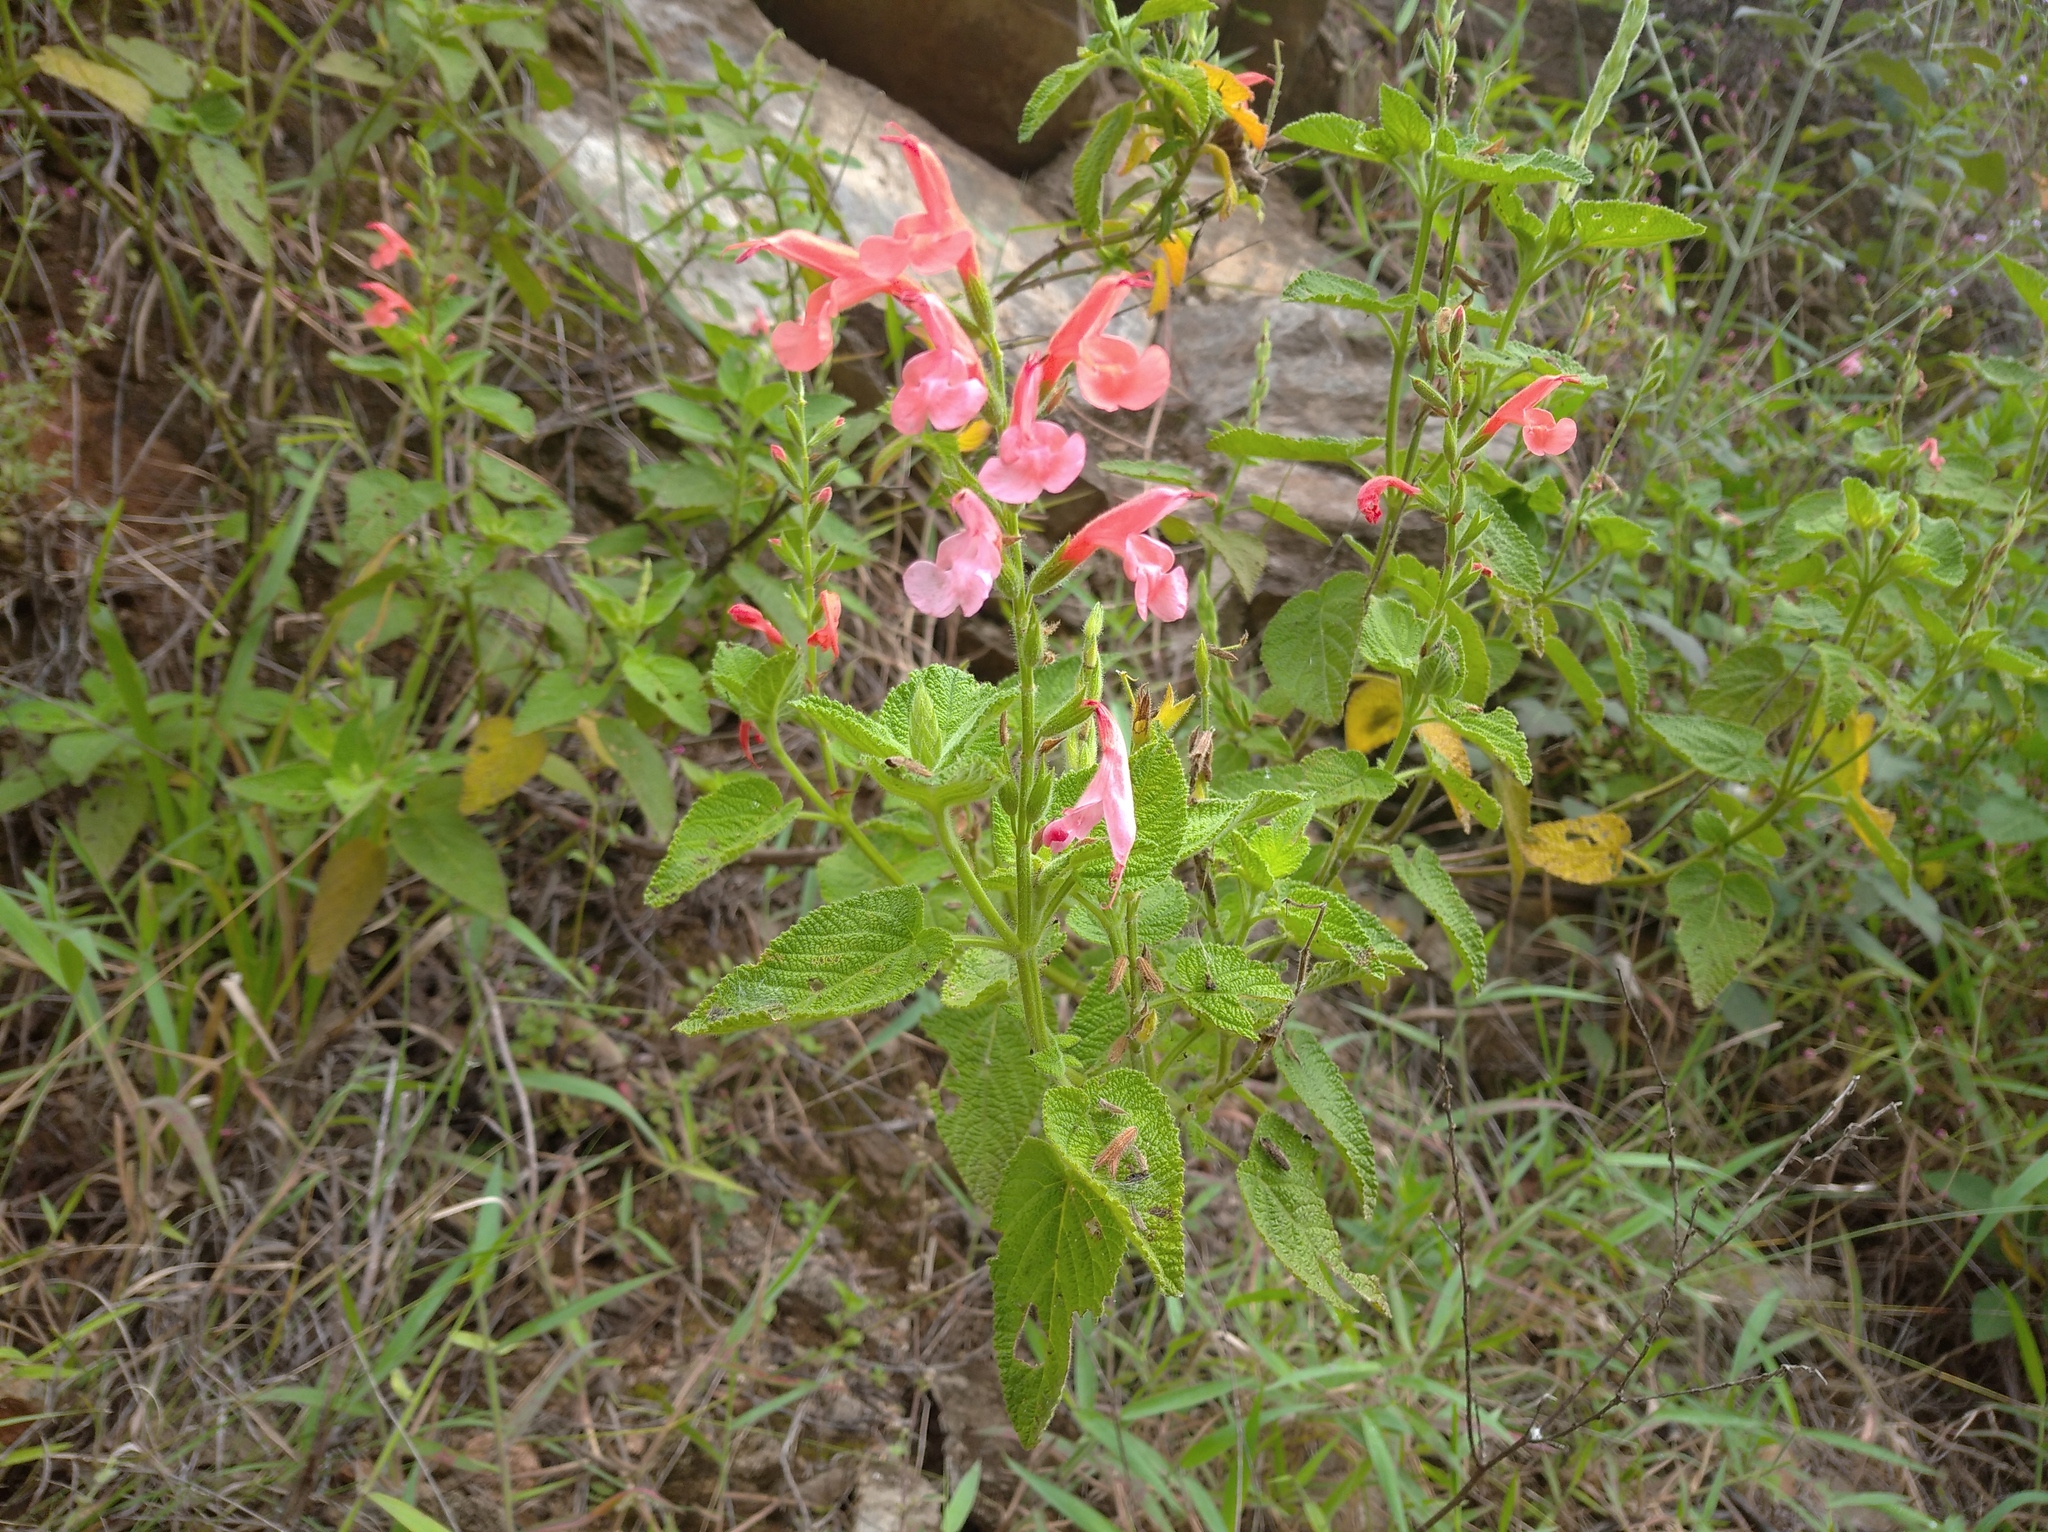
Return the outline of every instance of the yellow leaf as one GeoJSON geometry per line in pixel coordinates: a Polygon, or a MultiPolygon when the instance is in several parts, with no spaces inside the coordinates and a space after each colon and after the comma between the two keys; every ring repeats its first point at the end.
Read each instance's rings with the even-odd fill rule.
{"type": "Polygon", "coordinates": [[[88,59],[68,47],[52,46],[40,49],[32,59],[40,71],[95,98],[112,107],[133,124],[142,125],[152,105],[152,94],[142,82],[126,72],[88,59]]]}
{"type": "Polygon", "coordinates": [[[546,739],[540,732],[516,736],[511,718],[502,716],[483,719],[476,727],[463,771],[459,809],[464,815],[480,813],[513,796],[524,783],[538,773],[547,754],[546,739]]]}
{"type": "Polygon", "coordinates": [[[1948,871],[1945,861],[1929,859],[1917,863],[1916,872],[1921,886],[1930,891],[1939,888],[1946,880],[1948,871]]]}
{"type": "Polygon", "coordinates": [[[600,764],[608,769],[617,770],[617,762],[601,740],[598,730],[596,716],[585,714],[575,720],[575,727],[600,764]]]}
{"type": "Polygon", "coordinates": [[[991,433],[991,425],[986,418],[976,418],[956,434],[956,444],[959,451],[963,453],[973,452],[987,441],[991,433]]]}
{"type": "Polygon", "coordinates": [[[1362,753],[1369,753],[1389,743],[1399,731],[1402,708],[1401,693],[1399,683],[1383,677],[1369,677],[1352,692],[1345,709],[1345,741],[1347,749],[1362,753]]]}
{"type": "Polygon", "coordinates": [[[1178,724],[1190,709],[1195,699],[1193,694],[1185,698],[1176,700],[1171,684],[1169,684],[1165,699],[1158,707],[1154,720],[1155,726],[1169,734],[1178,724]]]}
{"type": "Polygon", "coordinates": [[[1858,791],[1847,794],[1845,817],[1854,831],[1867,848],[1881,857],[1899,855],[1888,839],[1896,822],[1895,812],[1869,803],[1858,791]]]}
{"type": "Polygon", "coordinates": [[[306,958],[309,973],[326,975],[376,907],[384,887],[387,871],[387,856],[382,844],[363,837],[335,846],[322,868],[306,928],[306,958]]]}
{"type": "Polygon", "coordinates": [[[1463,740],[1450,725],[1436,720],[1431,720],[1416,725],[1415,735],[1443,758],[1446,764],[1459,775],[1468,779],[1472,778],[1470,759],[1463,740]]]}
{"type": "Polygon", "coordinates": [[[1600,813],[1574,819],[1547,822],[1531,826],[1523,843],[1523,853],[1529,864],[1568,882],[1590,885],[1605,884],[1617,876],[1632,835],[1627,821],[1617,814],[1600,813]]]}
{"type": "Polygon", "coordinates": [[[1837,768],[1830,777],[1833,786],[1844,795],[1858,795],[1868,779],[1869,744],[1875,729],[1876,718],[1866,713],[1860,713],[1829,729],[1821,737],[1821,749],[1828,762],[1837,768]]]}

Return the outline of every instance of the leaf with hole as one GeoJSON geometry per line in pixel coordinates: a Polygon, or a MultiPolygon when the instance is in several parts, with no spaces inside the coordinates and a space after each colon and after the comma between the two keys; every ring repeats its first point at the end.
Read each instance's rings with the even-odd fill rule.
{"type": "Polygon", "coordinates": [[[1250,1146],[1237,1168],[1237,1183],[1248,1215],[1270,1250],[1302,1283],[1336,1309],[1349,1311],[1332,1278],[1337,1277],[1382,1313],[1387,1309],[1378,1280],[1354,1270],[1343,1257],[1342,1246],[1316,1174],[1316,1151],[1308,1139],[1277,1113],[1267,1111],[1255,1123],[1250,1146]]]}
{"type": "Polygon", "coordinates": [[[1111,1070],[1081,1087],[1062,1086],[1046,1091],[1042,1105],[1045,1138],[1067,1163],[1070,1174],[1087,1180],[1110,1200],[1123,1233],[1151,1269],[1163,1292],[1176,1296],[1183,1291],[1185,1268],[1183,1216],[1184,1166],[1179,1131],[1172,1106],[1164,1094],[1141,1071],[1127,1068],[1111,1070]]]}
{"type": "Polygon", "coordinates": [[[774,784],[759,776],[738,775],[698,798],[675,827],[667,852],[650,878],[643,900],[650,907],[666,906],[748,852],[775,836],[794,819],[800,805],[784,800],[774,784]]]}

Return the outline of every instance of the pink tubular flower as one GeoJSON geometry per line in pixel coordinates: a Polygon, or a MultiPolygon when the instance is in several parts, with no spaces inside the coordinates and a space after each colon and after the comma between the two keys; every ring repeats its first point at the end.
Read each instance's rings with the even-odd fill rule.
{"type": "Polygon", "coordinates": [[[951,507],[962,523],[962,529],[941,541],[934,560],[921,560],[910,565],[903,576],[904,591],[915,609],[931,617],[944,617],[956,611],[970,617],[981,609],[999,573],[1002,560],[1001,532],[989,509],[972,490],[962,490],[953,497],[951,507]]]}
{"type": "Polygon", "coordinates": [[[1068,432],[1053,422],[1038,420],[1039,379],[1047,360],[1041,355],[1028,360],[1020,370],[1014,392],[1011,422],[999,437],[998,455],[984,462],[979,474],[980,483],[991,497],[1006,504],[1023,505],[1046,493],[1063,491],[1076,479],[1085,463],[1086,442],[1079,434],[1068,432]]]}
{"type": "Polygon", "coordinates": [[[359,284],[360,289],[371,294],[374,301],[363,313],[361,323],[376,330],[396,326],[402,316],[413,311],[413,307],[403,295],[382,282],[371,281],[359,284]]]}
{"type": "Polygon", "coordinates": [[[1135,806],[1125,741],[1113,716],[1100,702],[1090,701],[1086,705],[1095,713],[1101,757],[1094,776],[1074,806],[1041,831],[1041,845],[1058,852],[1085,838],[1098,822],[1104,822],[1113,860],[1112,887],[1120,880],[1136,839],[1135,806]]]}
{"type": "Polygon", "coordinates": [[[1859,377],[1865,369],[1865,365],[1863,352],[1859,347],[1845,355],[1835,364],[1838,374],[1845,379],[1853,379],[1859,377]]]}
{"type": "MultiPolygon", "coordinates": [[[[1486,420],[1480,431],[1481,439],[1489,439],[1505,426],[1527,427],[1534,413],[1539,430],[1554,425],[1553,418],[1549,413],[1535,409],[1560,387],[1579,380],[1576,375],[1557,374],[1540,377],[1516,392],[1486,420]]],[[[1571,434],[1574,438],[1577,430],[1573,425],[1571,434]]]]}
{"type": "Polygon", "coordinates": [[[1158,523],[1197,497],[1209,498],[1200,492],[1169,486],[1155,486],[1093,518],[1054,555],[1071,568],[1098,551],[1112,551],[1122,558],[1124,570],[1134,587],[1134,603],[1141,618],[1174,622],[1186,614],[1188,583],[1185,571],[1176,567],[1171,547],[1149,534],[1158,523]]]}
{"type": "Polygon", "coordinates": [[[1523,446],[1533,456],[1558,456],[1569,450],[1576,440],[1577,430],[1576,423],[1573,419],[1556,420],[1545,410],[1532,407],[1526,411],[1521,425],[1523,446]]]}
{"type": "Polygon", "coordinates": [[[901,148],[925,209],[922,213],[905,215],[897,220],[890,236],[873,236],[863,241],[858,255],[869,276],[887,280],[900,277],[906,268],[927,275],[955,267],[963,282],[981,280],[973,233],[955,197],[944,164],[926,143],[891,122],[879,141],[901,148]]]}
{"type": "Polygon", "coordinates": [[[1917,450],[1924,455],[1930,467],[1938,471],[1945,466],[1945,458],[1940,451],[1938,439],[1931,435],[1918,445],[1917,450]]]}
{"type": "Polygon", "coordinates": [[[977,415],[988,399],[988,389],[978,354],[948,305],[936,295],[922,291],[904,302],[918,317],[930,348],[904,364],[902,385],[890,406],[891,423],[897,431],[914,436],[928,427],[944,431],[956,431],[977,415]]]}
{"type": "Polygon", "coordinates": [[[752,749],[755,743],[766,743],[765,735],[750,721],[742,720],[737,731],[738,742],[749,765],[757,765],[752,749]]]}
{"type": "Polygon", "coordinates": [[[367,230],[380,236],[380,243],[367,259],[371,270],[383,270],[395,264],[401,259],[415,258],[414,248],[387,222],[375,221],[366,225],[367,230]]]}
{"type": "Polygon", "coordinates": [[[1041,390],[1049,393],[1069,365],[1075,366],[1078,389],[1087,403],[1102,410],[1133,410],[1151,407],[1165,392],[1170,382],[1171,362],[1164,348],[1155,344],[1140,350],[1134,343],[1104,333],[1125,290],[1148,288],[1153,278],[1142,273],[1116,273],[1100,278],[1049,339],[1041,390]]]}
{"type": "Polygon", "coordinates": [[[837,594],[828,590],[820,592],[818,598],[821,614],[820,626],[808,635],[807,641],[810,646],[828,652],[835,661],[840,657],[839,631],[842,603],[837,594]]]}
{"type": "Polygon", "coordinates": [[[1384,517],[1382,500],[1386,490],[1397,490],[1410,497],[1420,497],[1421,490],[1394,475],[1378,475],[1367,480],[1360,489],[1357,498],[1357,509],[1368,525],[1378,526],[1384,517]]]}
{"type": "Polygon", "coordinates": [[[1155,616],[1164,622],[1176,622],[1184,616],[1187,608],[1188,582],[1186,571],[1178,567],[1171,546],[1147,534],[1137,534],[1127,540],[1123,549],[1124,570],[1133,585],[1134,606],[1141,620],[1150,620],[1155,616]]]}
{"type": "Polygon", "coordinates": [[[727,609],[729,618],[741,627],[760,633],[769,640],[772,646],[780,647],[786,643],[785,638],[760,610],[747,603],[735,603],[727,609]]]}
{"type": "Polygon", "coordinates": [[[815,369],[831,356],[834,339],[832,321],[844,311],[887,291],[906,301],[920,289],[901,279],[873,277],[863,269],[859,252],[846,245],[803,230],[788,230],[766,238],[749,240],[730,247],[741,262],[765,250],[830,279],[810,293],[802,318],[777,324],[770,333],[770,349],[785,369],[801,372],[815,369]]]}

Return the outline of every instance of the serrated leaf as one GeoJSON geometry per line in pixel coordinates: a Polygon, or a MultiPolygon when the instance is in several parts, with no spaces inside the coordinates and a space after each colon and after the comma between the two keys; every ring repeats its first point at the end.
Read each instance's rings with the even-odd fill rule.
{"type": "Polygon", "coordinates": [[[1350,1312],[1332,1279],[1332,1272],[1377,1309],[1385,1313],[1384,1296],[1377,1280],[1349,1267],[1315,1172],[1315,1150],[1312,1144],[1281,1115],[1267,1111],[1256,1122],[1249,1149],[1237,1168],[1237,1181],[1248,1215],[1271,1252],[1308,1288],[1337,1309],[1350,1312]]]}
{"type": "Polygon", "coordinates": [[[1772,765],[1765,751],[1765,736],[1761,731],[1746,724],[1695,714],[1645,715],[1641,721],[1646,730],[1691,766],[1717,778],[1747,783],[1768,774],[1772,765]]]}
{"type": "Polygon", "coordinates": [[[467,816],[483,812],[514,795],[522,785],[538,773],[547,752],[546,739],[539,733],[516,735],[511,717],[495,716],[481,720],[474,729],[463,771],[459,811],[467,816]]]}
{"type": "Polygon", "coordinates": [[[676,826],[667,852],[651,877],[643,898],[648,907],[665,906],[781,831],[794,819],[800,805],[783,799],[774,784],[762,777],[737,776],[697,799],[676,826]]]}
{"type": "Polygon", "coordinates": [[[1017,981],[1015,960],[1006,952],[990,946],[958,944],[946,966],[940,994],[941,1004],[951,1010],[967,1010],[983,1002],[997,999],[1017,981]]]}
{"type": "Polygon", "coordinates": [[[1390,978],[1396,970],[1424,967],[1420,959],[1381,919],[1341,891],[1291,879],[1283,879],[1275,884],[1276,903],[1270,908],[1288,939],[1298,946],[1308,943],[1313,931],[1315,956],[1347,961],[1376,978],[1390,978]]]}
{"type": "Polygon", "coordinates": [[[1411,96],[1398,86],[1383,80],[1379,86],[1378,100],[1381,129],[1390,135],[1395,145],[1402,150],[1418,153],[1429,148],[1434,138],[1434,129],[1424,108],[1411,96]]]}
{"type": "Polygon", "coordinates": [[[1112,1294],[1126,1248],[1116,1205],[1086,1178],[1072,1175],[1063,1157],[1042,1139],[1025,1139],[1004,1174],[992,1221],[1001,1238],[989,1268],[994,1300],[994,1347],[1007,1412],[1024,1448],[1036,1445],[1060,1400],[1071,1359],[1073,1322],[1078,1315],[1098,1311],[1112,1294]],[[1034,1357],[1034,1338],[1044,1347],[1042,1357],[1034,1357]]]}
{"type": "Polygon", "coordinates": [[[1348,570],[1330,578],[1319,587],[1293,596],[1270,620],[1261,641],[1260,658],[1271,692],[1319,723],[1334,724],[1344,712],[1365,609],[1366,577],[1348,570]]]}
{"type": "Polygon", "coordinates": [[[1647,653],[1633,622],[1618,601],[1606,597],[1595,604],[1595,613],[1616,672],[1619,692],[1630,714],[1637,715],[1642,711],[1647,659],[1647,653]]]}
{"type": "Polygon", "coordinates": [[[1208,441],[1209,450],[1233,458],[1245,460],[1348,463],[1380,444],[1377,437],[1342,438],[1327,436],[1291,436],[1244,426],[1230,426],[1213,429],[1208,441]]]}
{"type": "Polygon", "coordinates": [[[923,986],[953,950],[950,935],[925,924],[923,897],[916,888],[894,887],[863,894],[813,910],[772,941],[759,961],[729,971],[677,1029],[689,1035],[720,1034],[769,1025],[802,1025],[860,1015],[902,998],[923,986]]]}
{"type": "Polygon", "coordinates": [[[1619,875],[1623,856],[1633,837],[1626,819],[1611,813],[1599,813],[1578,818],[1531,825],[1523,842],[1522,855],[1529,864],[1566,881],[1583,885],[1603,885],[1619,875]]]}
{"type": "MultiPolygon", "coordinates": [[[[1268,561],[1269,551],[1264,541],[1253,534],[1237,529],[1198,522],[1193,529],[1197,538],[1211,553],[1221,559],[1231,578],[1248,599],[1257,591],[1268,561]]],[[[1220,579],[1212,576],[1212,596],[1224,588],[1220,579]]]]}
{"type": "Polygon", "coordinates": [[[701,735],[709,732],[710,720],[702,676],[694,665],[680,657],[633,648],[622,657],[622,676],[631,689],[674,723],[690,733],[701,735]]]}
{"type": "Polygon", "coordinates": [[[516,435],[522,440],[531,439],[536,427],[534,412],[509,390],[490,385],[472,384],[453,388],[450,393],[457,402],[489,422],[516,435]]]}
{"type": "Polygon", "coordinates": [[[1172,1107],[1161,1090],[1140,1071],[1116,1068],[1089,1083],[1085,1089],[1061,1086],[1047,1091],[1041,1104],[1045,1136],[1075,1175],[1085,1178],[1114,1205],[1123,1234],[1150,1267],[1163,1291],[1176,1296],[1183,1291],[1185,1268],[1183,1217],[1184,1167],[1179,1131],[1172,1107]]]}
{"type": "MultiPolygon", "coordinates": [[[[1539,150],[1529,153],[1517,153],[1485,158],[1474,155],[1438,155],[1438,165],[1452,175],[1467,182],[1503,187],[1561,182],[1579,186],[1589,185],[1593,178],[1591,170],[1567,156],[1550,150],[1539,150]]],[[[1540,238],[1542,226],[1538,222],[1535,233],[1540,238]]]]}
{"type": "Polygon", "coordinates": [[[1370,282],[1333,272],[1312,270],[1297,274],[1286,284],[1282,296],[1285,301],[1315,303],[1381,316],[1397,316],[1414,308],[1414,300],[1405,295],[1388,297],[1370,282]]]}
{"type": "Polygon", "coordinates": [[[506,883],[496,850],[474,826],[464,819],[453,803],[431,798],[412,807],[391,822],[391,846],[410,867],[451,898],[497,921],[509,917],[506,883]]]}
{"type": "Polygon", "coordinates": [[[203,136],[190,139],[187,150],[191,167],[222,226],[260,269],[268,269],[275,260],[267,226],[268,207],[254,171],[238,149],[218,139],[203,136]]]}
{"type": "Polygon", "coordinates": [[[626,719],[606,715],[597,721],[597,734],[631,796],[641,812],[648,834],[657,841],[669,838],[676,825],[675,791],[662,750],[639,728],[626,719]]]}
{"type": "Polygon", "coordinates": [[[1484,985],[1487,973],[1486,939],[1473,913],[1435,853],[1425,845],[1409,855],[1398,846],[1388,849],[1397,876],[1444,930],[1465,971],[1466,980],[1474,987],[1484,985]]]}
{"type": "Polygon", "coordinates": [[[1535,595],[1543,591],[1544,569],[1536,550],[1519,526],[1503,514],[1492,518],[1482,529],[1480,543],[1488,566],[1492,571],[1490,581],[1510,591],[1524,595],[1535,595]]]}
{"type": "MultiPolygon", "coordinates": [[[[993,1210],[1008,1166],[1037,1113],[1046,1082],[1030,1062],[1029,1043],[1018,1006],[1011,1002],[942,1010],[921,1020],[920,1029],[947,1052],[948,1067],[939,1085],[957,1096],[956,1106],[939,1115],[938,1131],[968,1192],[984,1210],[993,1210]]],[[[1014,966],[1004,954],[997,954],[1009,968],[1009,977],[1014,978],[1014,966]]]]}
{"type": "Polygon", "coordinates": [[[1378,1202],[1378,1178],[1375,1152],[1371,1133],[1348,1081],[1328,1054],[1319,1035],[1297,1022],[1287,1027],[1273,1053],[1283,1081],[1305,1105],[1337,1147],[1360,1192],[1363,1216],[1370,1220],[1378,1202]]]}
{"type": "Polygon", "coordinates": [[[1137,891],[1172,875],[1180,860],[1180,848],[1185,838],[1188,790],[1185,769],[1171,740],[1158,740],[1139,748],[1129,759],[1137,830],[1137,838],[1124,872],[1124,885],[1137,891]]]}
{"type": "Polygon", "coordinates": [[[1125,101],[1099,119],[1080,155],[1076,158],[1072,173],[1072,185],[1077,215],[1085,231],[1092,237],[1100,232],[1103,213],[1102,200],[1103,185],[1117,151],[1135,120],[1135,103],[1125,101]]]}
{"type": "Polygon", "coordinates": [[[1020,121],[1018,142],[1029,141],[1065,102],[1105,61],[1099,56],[1087,56],[1064,65],[1044,77],[1035,88],[1026,105],[1020,121]]]}
{"type": "Polygon", "coordinates": [[[306,970],[315,975],[326,975],[375,910],[387,880],[388,858],[382,843],[364,837],[343,842],[330,852],[321,870],[305,933],[306,970]]]}
{"type": "Polygon", "coordinates": [[[1382,592],[1373,596],[1360,629],[1357,654],[1367,665],[1413,677],[1419,672],[1424,626],[1411,605],[1401,596],[1382,592]]]}
{"type": "Polygon", "coordinates": [[[1249,957],[1241,948],[1221,942],[1198,942],[1183,950],[1175,960],[1170,978],[1190,1013],[1210,1025],[1239,1036],[1257,1038],[1292,996],[1290,985],[1270,967],[1249,957]]]}
{"type": "Polygon", "coordinates": [[[1518,719],[1512,711],[1503,707],[1484,712],[1466,712],[1454,709],[1446,715],[1457,733],[1484,749],[1494,760],[1508,766],[1519,782],[1525,785],[1531,781],[1531,766],[1527,744],[1518,719]]]}
{"type": "Polygon", "coordinates": [[[1312,752],[1298,764],[1303,782],[1312,796],[1317,812],[1326,813],[1355,804],[1374,806],[1392,796],[1400,784],[1390,771],[1371,765],[1351,751],[1325,747],[1312,752]]]}
{"type": "Polygon", "coordinates": [[[2048,814],[2032,800],[2000,792],[1989,794],[1980,800],[1971,817],[1979,835],[1994,845],[2003,846],[2048,841],[2048,814]]]}
{"type": "Polygon", "coordinates": [[[90,60],[69,47],[51,46],[39,49],[30,60],[40,71],[112,107],[133,124],[143,126],[152,105],[151,92],[141,81],[123,70],[90,60]]]}
{"type": "Polygon", "coordinates": [[[1371,161],[1386,161],[1398,148],[1386,131],[1334,112],[1309,114],[1286,125],[1279,136],[1308,148],[1371,161]]]}
{"type": "Polygon", "coordinates": [[[1402,694],[1399,682],[1385,677],[1370,677],[1355,688],[1346,704],[1344,721],[1346,750],[1370,754],[1390,743],[1400,731],[1402,712],[1402,694]]]}
{"type": "Polygon", "coordinates": [[[1707,232],[1705,226],[1669,208],[1625,201],[1593,201],[1576,203],[1572,211],[1575,232],[1582,247],[1589,249],[1624,249],[1643,248],[1676,240],[1697,237],[1707,232]]]}
{"type": "Polygon", "coordinates": [[[1678,921],[1676,937],[1695,1005],[1703,1012],[1711,1008],[1743,964],[1762,947],[1773,903],[1766,885],[1753,872],[1732,872],[1713,862],[1691,862],[1677,869],[1667,885],[1667,904],[1678,921]]]}

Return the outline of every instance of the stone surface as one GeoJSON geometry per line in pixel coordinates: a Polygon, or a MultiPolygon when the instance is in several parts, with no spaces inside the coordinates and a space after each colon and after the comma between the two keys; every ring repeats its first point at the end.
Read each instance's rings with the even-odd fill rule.
{"type": "Polygon", "coordinates": [[[1030,142],[1019,143],[1017,130],[1025,106],[1041,78],[1074,58],[1081,39],[1074,0],[761,0],[761,11],[793,41],[836,68],[869,83],[920,114],[955,141],[1001,169],[1020,173],[1034,169],[1056,156],[1065,138],[1091,115],[1092,91],[1078,92],[1030,142]]]}

